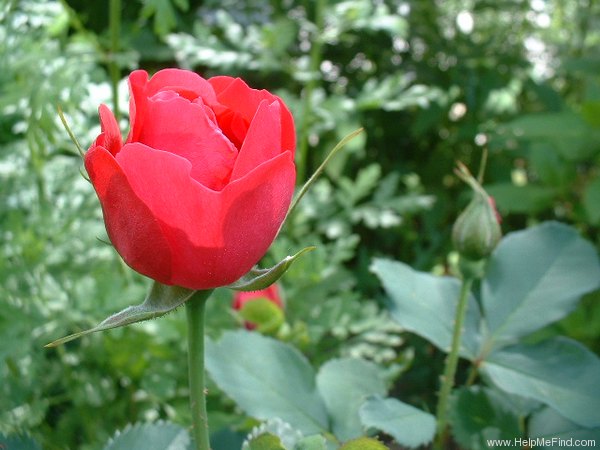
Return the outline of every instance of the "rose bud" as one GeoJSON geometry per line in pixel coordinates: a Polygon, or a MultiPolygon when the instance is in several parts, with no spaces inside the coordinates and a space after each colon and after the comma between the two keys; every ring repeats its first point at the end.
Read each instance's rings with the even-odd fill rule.
{"type": "Polygon", "coordinates": [[[252,330],[257,328],[262,332],[274,332],[283,324],[284,318],[283,310],[284,306],[276,283],[272,285],[265,289],[252,292],[238,292],[234,295],[232,307],[245,320],[244,323],[247,329],[252,330]]]}
{"type": "Polygon", "coordinates": [[[476,261],[486,258],[490,255],[497,245],[501,238],[500,217],[495,207],[495,203],[492,197],[488,196],[482,187],[474,190],[474,197],[464,211],[460,214],[453,227],[452,236],[453,242],[460,255],[469,260],[476,261]]]}
{"type": "Polygon", "coordinates": [[[134,71],[129,77],[130,97],[130,132],[124,144],[113,113],[104,104],[99,109],[102,132],[85,154],[85,165],[101,203],[108,236],[125,262],[135,270],[161,283],[199,290],[230,284],[249,271],[266,252],[276,235],[289,208],[295,184],[295,130],[292,116],[281,99],[267,91],[251,89],[242,79],[220,76],[206,80],[193,72],[166,68],[148,79],[146,71],[134,71]]]}

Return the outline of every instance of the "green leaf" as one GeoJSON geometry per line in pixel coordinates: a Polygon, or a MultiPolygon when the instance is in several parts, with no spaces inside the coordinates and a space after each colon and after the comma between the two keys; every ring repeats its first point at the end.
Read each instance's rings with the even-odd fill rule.
{"type": "Polygon", "coordinates": [[[591,127],[600,128],[600,101],[596,100],[594,101],[587,101],[582,103],[581,108],[581,115],[591,127]]]}
{"type": "Polygon", "coordinates": [[[519,424],[519,419],[512,406],[507,400],[504,395],[495,390],[474,386],[469,388],[461,388],[453,393],[450,406],[450,421],[454,438],[462,447],[474,450],[487,450],[489,446],[486,440],[493,439],[508,439],[512,441],[522,435],[519,424]]]}
{"type": "Polygon", "coordinates": [[[537,441],[544,440],[543,445],[537,444],[534,448],[553,449],[561,449],[574,446],[573,441],[578,440],[594,440],[596,446],[600,441],[600,427],[590,428],[582,427],[566,419],[550,408],[544,408],[530,418],[528,425],[529,433],[529,438],[537,441]]]}
{"type": "Polygon", "coordinates": [[[143,424],[139,423],[128,427],[114,436],[104,448],[104,450],[183,450],[192,449],[191,440],[187,430],[178,425],[164,422],[143,424]]]}
{"type": "Polygon", "coordinates": [[[217,385],[228,395],[248,414],[258,419],[279,418],[306,434],[313,434],[328,430],[328,421],[325,407],[316,390],[314,371],[304,356],[293,347],[273,339],[254,333],[241,330],[224,333],[219,341],[206,340],[206,365],[208,372],[217,385]]]}
{"type": "MultiPolygon", "coordinates": [[[[382,259],[375,259],[371,266],[371,270],[378,276],[391,300],[390,311],[394,319],[403,327],[427,339],[443,351],[447,352],[450,347],[456,308],[460,289],[460,282],[457,278],[435,276],[428,273],[415,271],[409,266],[403,263],[382,259]]],[[[479,345],[478,329],[480,320],[479,308],[473,296],[470,296],[460,350],[461,355],[472,359],[476,356],[479,345]]]]}
{"type": "Polygon", "coordinates": [[[330,360],[321,367],[317,375],[317,387],[325,403],[332,425],[332,433],[341,441],[345,441],[363,435],[363,429],[358,412],[360,407],[368,396],[375,395],[385,395],[387,390],[378,367],[371,363],[364,360],[352,358],[330,360]]]}
{"type": "Polygon", "coordinates": [[[496,347],[512,342],[530,333],[567,315],[575,306],[582,295],[600,287],[600,264],[594,247],[588,242],[581,238],[573,228],[554,222],[549,222],[523,231],[509,234],[503,239],[490,259],[486,276],[482,283],[482,306],[490,337],[496,347]]]}
{"type": "Polygon", "coordinates": [[[142,304],[128,307],[121,311],[109,317],[93,328],[69,335],[49,343],[44,347],[54,347],[92,333],[102,331],[156,318],[160,317],[172,311],[183,304],[198,292],[210,295],[210,291],[196,291],[180,287],[164,285],[155,281],[148,295],[142,304]]]}
{"type": "MultiPolygon", "coordinates": [[[[235,431],[229,426],[225,426],[225,428],[214,420],[215,414],[209,413],[209,427],[214,427],[217,431],[210,433],[210,440],[211,446],[214,450],[241,449],[246,437],[247,436],[239,431],[235,431]]],[[[241,422],[244,418],[237,416],[231,414],[233,413],[224,413],[221,417],[229,419],[229,421],[237,420],[241,422]]]]}
{"type": "Polygon", "coordinates": [[[325,438],[321,435],[311,435],[313,436],[304,437],[295,445],[294,450],[327,450],[327,444],[325,438]]]}
{"type": "Polygon", "coordinates": [[[509,214],[513,213],[520,214],[534,214],[550,207],[558,193],[557,189],[553,186],[544,186],[532,185],[518,186],[511,183],[498,183],[487,185],[485,188],[489,195],[493,197],[499,210],[503,214],[509,214]]]}
{"type": "MultiPolygon", "coordinates": [[[[592,293],[586,295],[578,305],[574,312],[571,313],[557,324],[557,328],[564,334],[580,342],[598,354],[600,349],[600,290],[597,290],[592,293]]],[[[552,333],[557,330],[547,330],[552,333]]]]}
{"type": "Polygon", "coordinates": [[[245,303],[239,311],[240,316],[245,320],[257,326],[256,330],[264,334],[275,333],[285,321],[285,317],[282,308],[277,305],[268,299],[263,297],[254,299],[245,303]]]}
{"type": "Polygon", "coordinates": [[[28,435],[10,435],[6,436],[0,432],[0,449],[5,450],[41,450],[40,445],[28,435]]]}
{"type": "Polygon", "coordinates": [[[500,388],[508,392],[537,400],[552,407],[569,420],[586,427],[600,426],[600,397],[598,393],[598,380],[600,380],[600,359],[582,345],[567,338],[557,337],[533,346],[517,345],[499,350],[491,354],[488,359],[484,360],[480,370],[500,388]]]}
{"type": "Polygon", "coordinates": [[[248,444],[248,450],[286,450],[282,444],[280,438],[270,433],[264,433],[259,436],[251,440],[248,444]]]}
{"type": "MultiPolygon", "coordinates": [[[[551,144],[547,143],[535,143],[530,146],[529,153],[529,168],[534,172],[535,176],[544,187],[529,184],[523,187],[528,188],[545,189],[549,191],[548,203],[552,203],[556,195],[560,195],[560,193],[568,192],[577,176],[577,165],[568,162],[556,152],[552,151],[551,144]]],[[[523,200],[518,197],[518,201],[512,203],[520,204],[523,200]]],[[[521,189],[521,194],[526,194],[525,190],[521,189]]],[[[512,199],[517,201],[517,198],[512,199]]]]}
{"type": "Polygon", "coordinates": [[[277,281],[299,257],[306,253],[315,249],[315,247],[306,247],[295,254],[291,256],[288,256],[270,269],[254,269],[235,282],[225,287],[232,289],[242,291],[255,291],[265,289],[277,281]]]}
{"type": "Polygon", "coordinates": [[[538,113],[523,115],[503,126],[501,132],[509,134],[521,140],[534,141],[545,141],[553,144],[558,152],[567,159],[579,161],[592,156],[598,149],[594,142],[596,135],[593,130],[579,114],[569,111],[560,112],[538,113]]]}
{"type": "Polygon", "coordinates": [[[377,396],[373,396],[366,401],[359,410],[360,417],[364,426],[376,428],[390,435],[401,445],[413,448],[426,444],[432,440],[435,432],[435,418],[430,414],[412,406],[402,402],[394,398],[384,398],[377,396]]]}
{"type": "Polygon", "coordinates": [[[583,196],[583,203],[587,216],[592,224],[600,224],[600,176],[593,181],[588,184],[585,189],[583,196]]]}
{"type": "Polygon", "coordinates": [[[382,443],[375,439],[366,437],[362,437],[348,442],[339,448],[339,450],[389,450],[389,448],[382,443]]]}

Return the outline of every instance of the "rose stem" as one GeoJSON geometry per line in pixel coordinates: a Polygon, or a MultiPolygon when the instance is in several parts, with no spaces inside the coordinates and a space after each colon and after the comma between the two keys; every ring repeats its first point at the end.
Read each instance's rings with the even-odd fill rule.
{"type": "Polygon", "coordinates": [[[190,399],[193,433],[195,441],[195,450],[210,450],[208,421],[206,409],[206,403],[204,369],[204,324],[205,308],[206,302],[213,290],[202,290],[197,292],[185,303],[186,311],[188,331],[188,356],[190,399]]]}
{"type": "Polygon", "coordinates": [[[327,4],[327,0],[317,0],[315,4],[314,18],[315,32],[312,38],[309,60],[309,69],[311,76],[306,85],[303,92],[303,101],[298,149],[297,154],[297,178],[299,183],[303,183],[307,176],[309,137],[309,128],[313,112],[313,92],[319,86],[320,71],[323,43],[321,36],[324,26],[324,15],[327,4]]]}
{"type": "Polygon", "coordinates": [[[110,0],[109,7],[109,23],[110,45],[110,56],[108,60],[109,71],[111,82],[113,109],[114,115],[118,122],[120,118],[118,85],[120,78],[120,72],[117,57],[120,47],[121,9],[121,0],[110,0]]]}
{"type": "Polygon", "coordinates": [[[457,366],[461,339],[464,320],[466,315],[469,295],[473,281],[473,277],[465,277],[462,282],[460,294],[456,311],[451,347],[445,363],[445,368],[437,406],[436,434],[435,449],[442,450],[445,438],[445,432],[447,424],[448,401],[454,382],[457,366]]]}

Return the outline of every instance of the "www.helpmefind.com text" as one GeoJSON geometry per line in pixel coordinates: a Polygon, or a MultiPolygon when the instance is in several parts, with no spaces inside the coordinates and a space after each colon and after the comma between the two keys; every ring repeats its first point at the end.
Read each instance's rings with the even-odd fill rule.
{"type": "Polygon", "coordinates": [[[539,438],[525,438],[503,439],[490,439],[486,441],[489,448],[515,447],[515,446],[523,448],[548,447],[560,448],[569,447],[596,447],[596,439],[586,439],[564,438],[555,437],[551,438],[537,437],[539,438]]]}

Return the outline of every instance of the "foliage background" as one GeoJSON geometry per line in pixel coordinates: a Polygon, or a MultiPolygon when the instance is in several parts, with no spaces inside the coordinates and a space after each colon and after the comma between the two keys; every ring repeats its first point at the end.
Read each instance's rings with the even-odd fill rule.
{"type": "MultiPolygon", "coordinates": [[[[183,318],[180,312],[161,320],[85,338],[54,350],[42,349],[49,340],[92,325],[114,311],[142,300],[149,283],[126,267],[108,245],[97,201],[90,185],[80,176],[81,162],[58,119],[56,108],[60,104],[81,144],[86,148],[99,132],[96,108],[102,101],[113,106],[116,85],[123,130],[127,129],[127,91],[123,76],[135,67],[153,71],[169,65],[192,69],[205,76],[224,74],[243,76],[251,85],[276,91],[290,106],[297,121],[299,183],[309,176],[340,137],[362,125],[366,132],[329,166],[265,259],[265,265],[310,244],[319,248],[297,264],[283,280],[287,322],[279,337],[299,347],[316,367],[335,356],[362,356],[384,367],[396,395],[422,409],[433,410],[443,354],[421,338],[405,333],[388,315],[379,281],[368,271],[373,258],[384,256],[436,274],[452,273],[456,258],[449,239],[452,223],[469,198],[466,189],[451,172],[457,158],[475,168],[485,147],[490,152],[485,186],[497,201],[505,234],[552,218],[570,224],[600,249],[600,52],[600,5],[592,0],[431,1],[367,0],[253,0],[245,1],[150,0],[123,2],[119,24],[107,3],[72,0],[2,0],[0,7],[0,297],[0,433],[28,432],[47,449],[100,449],[114,431],[139,420],[167,419],[184,425],[188,422],[183,318]]],[[[600,293],[589,294],[569,317],[538,332],[531,340],[564,333],[600,353],[600,293]]],[[[253,424],[214,386],[210,386],[211,425],[222,441],[240,439],[253,424]]],[[[222,291],[210,302],[209,326],[212,337],[240,325],[230,310],[230,293],[222,291]]]]}

